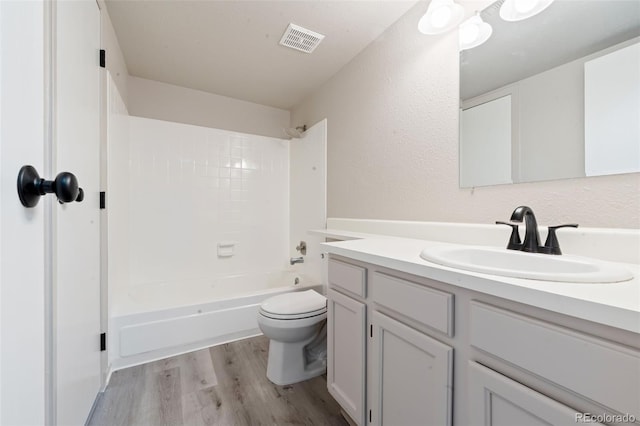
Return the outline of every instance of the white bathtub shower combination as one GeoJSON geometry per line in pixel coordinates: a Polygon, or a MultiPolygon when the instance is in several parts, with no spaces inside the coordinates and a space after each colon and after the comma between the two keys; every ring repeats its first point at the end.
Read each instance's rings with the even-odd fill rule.
{"type": "Polygon", "coordinates": [[[158,283],[136,286],[115,306],[110,329],[114,340],[110,345],[112,369],[118,369],[218,344],[261,334],[256,319],[261,302],[276,294],[312,288],[322,293],[322,286],[309,280],[293,271],[284,271],[261,274],[251,274],[222,277],[209,281],[204,280],[158,283]]]}
{"type": "Polygon", "coordinates": [[[129,116],[114,90],[110,99],[109,142],[109,198],[107,211],[109,227],[109,325],[107,338],[111,371],[234,340],[261,334],[256,320],[261,301],[276,294],[311,288],[323,293],[318,241],[305,231],[325,227],[326,121],[310,128],[305,138],[295,141],[129,116]],[[288,266],[289,257],[296,255],[295,246],[305,238],[311,247],[303,265],[288,266]]]}

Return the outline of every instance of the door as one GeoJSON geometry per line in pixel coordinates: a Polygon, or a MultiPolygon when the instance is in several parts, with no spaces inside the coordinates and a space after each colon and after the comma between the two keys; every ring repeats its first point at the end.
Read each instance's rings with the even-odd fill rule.
{"type": "Polygon", "coordinates": [[[470,425],[487,426],[510,426],[514,425],[527,426],[572,425],[577,423],[602,424],[583,417],[586,413],[580,413],[562,404],[528,388],[494,371],[474,362],[469,362],[469,410],[468,417],[470,425]]]}
{"type": "Polygon", "coordinates": [[[327,295],[328,301],[328,332],[327,379],[328,391],[336,400],[347,414],[359,425],[364,425],[365,367],[366,354],[365,349],[365,316],[366,308],[364,304],[343,295],[329,288],[327,295]]]}
{"type": "Polygon", "coordinates": [[[99,79],[99,12],[95,0],[34,2],[0,1],[0,171],[2,175],[0,197],[0,424],[22,425],[47,424],[84,424],[99,388],[100,376],[99,331],[99,219],[98,215],[99,79]],[[16,190],[16,179],[20,167],[27,164],[34,166],[43,178],[51,179],[62,170],[74,173],[85,192],[83,203],[58,204],[54,195],[46,195],[34,208],[25,208],[20,204],[16,190]]]}
{"type": "Polygon", "coordinates": [[[100,12],[95,0],[60,0],[55,3],[56,12],[55,87],[54,107],[56,116],[54,127],[55,143],[55,172],[69,171],[75,174],[86,196],[81,203],[55,204],[54,221],[56,232],[54,240],[55,265],[54,274],[54,291],[56,423],[61,425],[85,423],[100,387],[101,358],[100,353],[100,217],[99,202],[100,160],[100,72],[99,61],[100,39],[100,12]]]}
{"type": "Polygon", "coordinates": [[[372,406],[371,420],[373,424],[390,426],[437,425],[452,425],[452,403],[453,349],[381,313],[374,311],[372,315],[373,337],[371,358],[373,375],[372,392],[372,406]]]}
{"type": "Polygon", "coordinates": [[[44,92],[44,40],[45,3],[41,1],[20,2],[0,1],[0,264],[0,425],[45,425],[45,288],[45,246],[44,237],[46,209],[51,207],[49,199],[42,200],[36,208],[26,209],[20,204],[16,190],[16,178],[22,165],[31,164],[43,173],[44,169],[45,125],[44,92]]]}

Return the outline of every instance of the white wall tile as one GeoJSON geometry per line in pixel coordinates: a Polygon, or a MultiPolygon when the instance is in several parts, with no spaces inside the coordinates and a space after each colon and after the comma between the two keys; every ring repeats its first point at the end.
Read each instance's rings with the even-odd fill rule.
{"type": "Polygon", "coordinates": [[[217,276],[279,270],[287,265],[289,239],[289,198],[288,183],[289,144],[282,140],[135,117],[131,117],[130,146],[131,165],[130,218],[130,272],[132,285],[196,279],[212,279],[217,276]],[[237,241],[235,255],[230,258],[217,258],[217,242],[224,240],[237,241]]]}

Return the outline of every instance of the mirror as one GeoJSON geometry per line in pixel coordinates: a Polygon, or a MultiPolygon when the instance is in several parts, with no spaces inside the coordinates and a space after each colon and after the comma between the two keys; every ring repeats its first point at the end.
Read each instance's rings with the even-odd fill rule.
{"type": "Polygon", "coordinates": [[[504,0],[500,0],[481,11],[481,18],[493,27],[493,34],[483,45],[460,52],[460,187],[470,187],[633,172],[640,171],[640,27],[640,3],[636,0],[557,0],[541,13],[523,21],[508,22],[501,19],[498,12],[504,0]]]}

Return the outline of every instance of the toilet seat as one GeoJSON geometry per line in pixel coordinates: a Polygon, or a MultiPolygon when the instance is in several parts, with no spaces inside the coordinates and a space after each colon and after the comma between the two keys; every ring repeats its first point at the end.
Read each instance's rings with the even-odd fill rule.
{"type": "Polygon", "coordinates": [[[260,312],[263,316],[274,319],[289,320],[307,318],[324,314],[327,310],[327,298],[312,290],[307,291],[287,293],[272,297],[264,301],[261,305],[260,312]]]}
{"type": "Polygon", "coordinates": [[[324,308],[314,311],[304,313],[294,314],[277,314],[265,311],[262,309],[260,310],[260,314],[268,318],[282,320],[289,320],[302,319],[320,315],[326,314],[328,308],[324,307],[324,308]]]}

